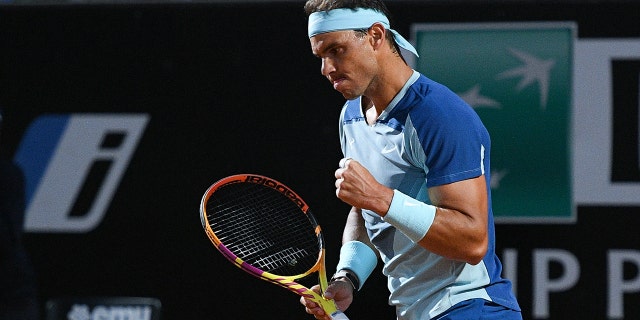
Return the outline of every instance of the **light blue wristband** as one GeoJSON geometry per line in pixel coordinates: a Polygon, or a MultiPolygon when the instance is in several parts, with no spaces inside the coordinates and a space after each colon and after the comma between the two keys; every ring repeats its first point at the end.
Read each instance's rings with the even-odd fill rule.
{"type": "Polygon", "coordinates": [[[413,241],[417,243],[426,235],[434,220],[436,211],[436,207],[417,200],[406,195],[394,189],[394,195],[392,199],[391,204],[387,213],[382,219],[389,223],[404,234],[413,241]]]}
{"type": "Polygon", "coordinates": [[[345,270],[349,270],[357,276],[358,280],[358,290],[360,290],[365,282],[377,265],[377,256],[373,250],[367,245],[359,241],[350,241],[343,244],[340,251],[340,259],[336,268],[336,271],[345,270]]]}

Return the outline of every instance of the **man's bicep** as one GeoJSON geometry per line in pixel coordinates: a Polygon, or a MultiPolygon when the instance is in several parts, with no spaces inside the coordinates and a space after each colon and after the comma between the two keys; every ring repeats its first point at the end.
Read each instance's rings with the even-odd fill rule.
{"type": "Polygon", "coordinates": [[[479,218],[486,221],[488,213],[488,195],[486,185],[485,176],[482,175],[475,178],[468,179],[452,183],[429,188],[429,196],[433,205],[446,209],[458,211],[472,218],[479,218]]]}

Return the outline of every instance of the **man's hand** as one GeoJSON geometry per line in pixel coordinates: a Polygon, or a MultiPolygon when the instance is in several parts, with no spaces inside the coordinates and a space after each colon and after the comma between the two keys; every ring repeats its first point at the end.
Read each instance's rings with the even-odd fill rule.
{"type": "MultiPolygon", "coordinates": [[[[353,287],[347,282],[343,280],[336,280],[330,284],[324,294],[327,299],[333,299],[335,302],[339,310],[344,311],[349,307],[353,300],[353,287]]],[[[326,314],[320,305],[310,300],[306,300],[303,296],[300,300],[301,304],[305,307],[305,311],[310,314],[314,315],[316,319],[327,320],[331,319],[330,315],[326,314]]],[[[321,295],[320,286],[318,284],[310,289],[321,295]]]]}
{"type": "Polygon", "coordinates": [[[386,215],[393,196],[393,190],[379,183],[365,167],[355,160],[346,158],[340,161],[340,168],[335,171],[336,183],[336,196],[346,203],[358,208],[371,210],[382,216],[386,215]]]}

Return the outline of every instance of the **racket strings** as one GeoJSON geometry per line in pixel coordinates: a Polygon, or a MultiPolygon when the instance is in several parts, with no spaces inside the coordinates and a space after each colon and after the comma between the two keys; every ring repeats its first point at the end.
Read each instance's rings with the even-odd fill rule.
{"type": "Polygon", "coordinates": [[[315,223],[290,199],[275,189],[258,184],[238,182],[226,185],[215,191],[207,202],[207,219],[212,229],[220,241],[225,247],[247,263],[257,268],[277,275],[290,276],[302,274],[314,266],[318,258],[320,250],[319,239],[315,232],[315,223]]]}

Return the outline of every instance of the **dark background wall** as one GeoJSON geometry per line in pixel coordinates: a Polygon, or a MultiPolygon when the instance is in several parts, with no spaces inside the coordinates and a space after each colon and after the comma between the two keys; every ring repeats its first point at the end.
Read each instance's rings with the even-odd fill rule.
{"type": "MultiPolygon", "coordinates": [[[[203,231],[198,216],[199,199],[210,184],[227,175],[246,171],[271,176],[290,185],[309,202],[324,227],[328,245],[330,271],[337,261],[342,223],[348,208],[334,197],[333,174],[340,156],[337,134],[337,118],[342,99],[319,74],[320,62],[310,54],[302,2],[224,3],[120,5],[0,6],[0,105],[5,111],[1,150],[12,156],[30,122],[45,113],[147,113],[150,117],[146,130],[100,226],[85,234],[28,232],[24,238],[37,270],[41,301],[56,297],[105,295],[158,297],[162,302],[164,319],[250,319],[263,318],[304,319],[305,315],[294,294],[247,276],[228,263],[215,251],[203,231]]],[[[498,252],[515,247],[519,253],[518,295],[526,318],[532,318],[532,255],[537,248],[564,248],[581,257],[581,280],[572,290],[552,294],[550,318],[606,318],[606,252],[611,248],[640,248],[640,242],[632,226],[640,224],[640,208],[613,204],[601,207],[578,207],[578,223],[569,225],[498,225],[498,252]]],[[[397,31],[407,36],[413,22],[577,21],[579,38],[640,38],[640,4],[636,2],[533,3],[423,2],[389,1],[397,31]]],[[[394,312],[386,303],[387,293],[383,277],[376,271],[348,313],[353,319],[394,319],[394,312]]],[[[628,318],[640,318],[639,293],[628,294],[625,312],[628,318]]],[[[639,271],[633,265],[626,269],[628,280],[636,277],[639,271]]]]}

